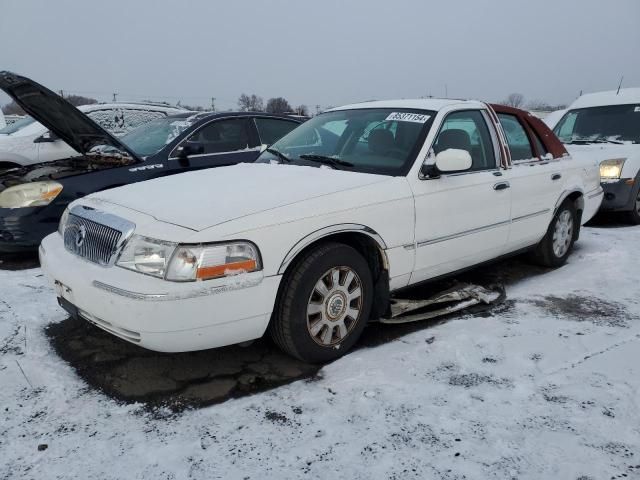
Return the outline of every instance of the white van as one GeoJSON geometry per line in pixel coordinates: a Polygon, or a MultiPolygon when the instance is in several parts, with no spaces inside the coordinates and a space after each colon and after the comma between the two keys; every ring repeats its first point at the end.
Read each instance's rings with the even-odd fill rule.
{"type": "Polygon", "coordinates": [[[608,211],[624,212],[631,223],[640,225],[640,88],[627,88],[618,90],[600,92],[582,95],[570,105],[565,114],[554,127],[554,131],[571,154],[589,155],[600,162],[600,172],[602,184],[605,194],[601,210],[608,211]]]}

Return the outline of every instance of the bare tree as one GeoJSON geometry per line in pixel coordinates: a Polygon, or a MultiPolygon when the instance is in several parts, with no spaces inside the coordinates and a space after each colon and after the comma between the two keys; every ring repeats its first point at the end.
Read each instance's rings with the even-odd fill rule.
{"type": "Polygon", "coordinates": [[[507,97],[508,98],[501,103],[505,105],[517,108],[521,108],[524,104],[524,97],[522,94],[518,93],[512,93],[507,97]]]}
{"type": "Polygon", "coordinates": [[[274,113],[278,114],[289,113],[293,111],[293,109],[286,99],[282,97],[278,97],[276,98],[272,98],[268,100],[266,107],[266,111],[269,113],[274,113]]]}
{"type": "Polygon", "coordinates": [[[190,111],[201,112],[207,110],[203,107],[198,105],[199,106],[182,105],[180,105],[180,102],[178,102],[180,107],[190,111]]]}
{"type": "Polygon", "coordinates": [[[258,111],[256,112],[264,111],[264,105],[262,97],[255,95],[256,94],[249,95],[242,93],[239,98],[237,103],[240,110],[243,111],[258,111]]]}
{"type": "Polygon", "coordinates": [[[309,111],[307,105],[300,105],[294,109],[297,115],[305,116],[309,116],[309,111]]]}

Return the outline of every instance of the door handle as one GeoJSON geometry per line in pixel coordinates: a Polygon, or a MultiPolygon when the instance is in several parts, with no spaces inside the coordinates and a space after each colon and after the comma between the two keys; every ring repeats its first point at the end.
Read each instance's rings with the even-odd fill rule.
{"type": "Polygon", "coordinates": [[[509,182],[501,182],[494,184],[493,189],[497,191],[499,190],[503,190],[509,188],[510,188],[510,186],[509,182]]]}
{"type": "Polygon", "coordinates": [[[561,179],[562,175],[560,173],[556,173],[551,176],[552,181],[555,181],[561,179]]]}

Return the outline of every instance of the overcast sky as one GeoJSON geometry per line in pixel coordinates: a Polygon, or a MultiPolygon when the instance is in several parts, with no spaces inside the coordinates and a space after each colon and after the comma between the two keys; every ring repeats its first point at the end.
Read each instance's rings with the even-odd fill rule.
{"type": "MultiPolygon", "coordinates": [[[[625,86],[640,86],[640,0],[437,0],[312,0],[235,0],[231,1],[121,0],[96,1],[82,0],[0,0],[0,68],[24,74],[52,89],[110,100],[112,92],[119,92],[118,100],[162,100],[209,106],[212,95],[220,109],[234,108],[241,92],[255,93],[266,98],[282,95],[294,104],[330,106],[371,99],[410,98],[430,95],[498,100],[518,91],[529,100],[539,99],[554,103],[572,101],[579,93],[616,88],[622,74],[625,86]]],[[[9,97],[1,96],[0,103],[6,103],[9,97]]]]}

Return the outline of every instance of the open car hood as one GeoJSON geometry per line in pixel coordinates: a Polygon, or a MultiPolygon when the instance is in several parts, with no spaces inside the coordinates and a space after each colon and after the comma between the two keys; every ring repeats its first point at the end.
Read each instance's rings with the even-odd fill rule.
{"type": "Polygon", "coordinates": [[[20,107],[79,153],[86,154],[93,148],[99,145],[114,148],[131,156],[134,161],[142,160],[122,142],[117,139],[68,102],[53,92],[28,78],[4,70],[0,74],[0,88],[16,102],[20,107]]]}

